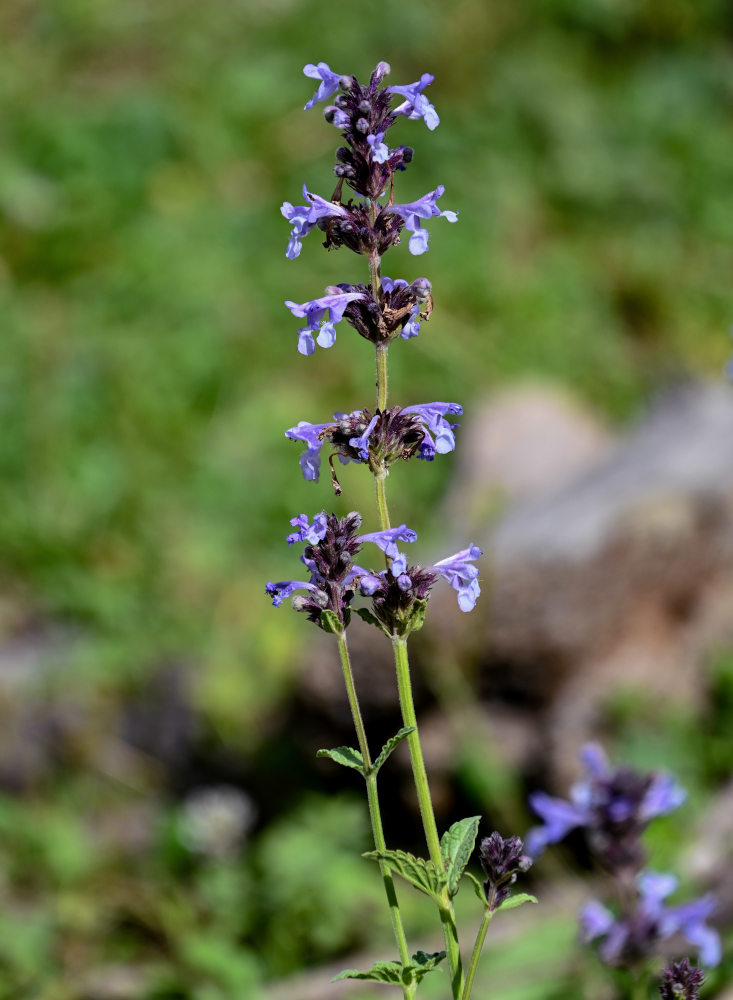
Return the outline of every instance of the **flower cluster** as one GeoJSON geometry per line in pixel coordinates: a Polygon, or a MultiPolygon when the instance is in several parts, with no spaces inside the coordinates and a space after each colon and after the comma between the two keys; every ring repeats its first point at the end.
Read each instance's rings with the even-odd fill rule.
{"type": "MultiPolygon", "coordinates": [[[[445,454],[455,449],[454,425],[445,418],[449,415],[461,415],[462,407],[456,403],[434,402],[403,407],[395,406],[387,410],[373,413],[367,408],[349,413],[334,412],[333,422],[317,424],[303,421],[284,432],[289,439],[306,443],[306,450],[301,454],[300,464],[305,480],[317,481],[319,477],[322,447],[328,442],[343,465],[349,462],[366,463],[373,472],[386,469],[399,459],[406,460],[414,456],[431,462],[437,454],[445,454]]],[[[339,492],[338,481],[333,473],[334,484],[339,492]]]]}
{"type": "Polygon", "coordinates": [[[721,945],[718,933],[705,923],[715,908],[715,900],[709,896],[674,906],[667,906],[663,901],[677,889],[677,880],[673,875],[644,872],[636,880],[637,897],[626,913],[618,917],[597,901],[590,902],[581,910],[580,920],[582,937],[587,941],[601,938],[600,957],[610,965],[630,965],[644,960],[657,951],[660,943],[678,935],[698,949],[701,963],[715,967],[721,960],[721,945]]]}
{"type": "Polygon", "coordinates": [[[704,983],[705,976],[702,970],[691,965],[690,960],[686,958],[677,963],[673,963],[663,971],[659,990],[662,1000],[698,1000],[700,986],[704,983]]]}
{"type": "Polygon", "coordinates": [[[572,829],[583,828],[590,848],[603,866],[615,874],[638,870],[645,860],[640,837],[651,820],[675,810],[686,798],[684,791],[671,776],[658,772],[639,774],[628,768],[611,769],[602,749],[597,744],[588,744],[581,750],[581,759],[586,771],[586,778],[573,786],[569,802],[537,791],[530,796],[530,805],[543,821],[543,825],[532,829],[527,836],[527,847],[530,854],[536,857],[547,844],[561,841],[572,829]]]}
{"type": "Polygon", "coordinates": [[[426,601],[436,580],[441,576],[457,591],[459,607],[465,611],[472,609],[479,594],[478,571],[472,562],[481,555],[481,550],[473,545],[429,567],[408,566],[407,557],[398,549],[398,543],[413,543],[418,537],[407,525],[359,535],[361,516],[354,511],[343,518],[322,511],[310,521],[305,513],[292,518],[290,523],[296,530],[287,536],[288,545],[305,541],[306,547],[300,558],[310,575],[308,580],[290,580],[266,583],[266,591],[277,608],[297,591],[307,592],[292,599],[295,610],[305,612],[311,621],[323,627],[323,610],[333,612],[343,627],[348,626],[352,601],[357,594],[371,598],[371,609],[367,616],[391,635],[403,635],[413,627],[416,606],[426,601]],[[385,555],[388,567],[381,572],[362,568],[353,561],[365,542],[375,544],[385,555]]]}
{"type": "Polygon", "coordinates": [[[286,300],[285,304],[294,317],[305,320],[305,325],[298,330],[298,352],[307,356],[314,353],[316,344],[324,348],[332,347],[336,339],[335,325],[344,318],[360,335],[374,343],[386,343],[398,336],[409,339],[418,335],[422,320],[428,319],[432,308],[431,287],[426,278],[418,278],[409,285],[404,279],[382,278],[382,306],[372,294],[370,287],[362,284],[343,284],[327,287],[326,295],[301,303],[286,300]]]}
{"type": "Polygon", "coordinates": [[[425,74],[414,84],[382,88],[381,84],[390,67],[381,62],[372,74],[368,85],[363,86],[354,77],[333,73],[326,63],[308,64],[304,69],[306,75],[320,81],[318,89],[305,108],[310,108],[339,91],[333,105],[326,106],[325,119],[339,129],[346,144],[337,150],[335,171],[337,186],[330,202],[303,189],[305,204],[297,207],[286,201],[280,210],[292,227],[286,255],[292,260],[300,254],[303,238],[317,226],[326,234],[326,247],[346,246],[358,253],[384,252],[398,242],[403,228],[410,232],[409,249],[416,256],[428,249],[428,231],[420,223],[431,218],[442,217],[453,223],[457,220],[457,212],[439,209],[436,204],[445,189],[440,186],[413,202],[395,205],[391,192],[386,204],[378,201],[392,185],[395,172],[405,169],[412,159],[412,148],[402,145],[391,149],[386,139],[388,131],[400,117],[424,120],[431,130],[438,126],[439,117],[422,91],[434,80],[430,74],[425,74]],[[342,191],[344,183],[366,201],[354,204],[351,199],[343,204],[342,191]]]}
{"type": "Polygon", "coordinates": [[[526,872],[532,866],[532,859],[523,853],[523,843],[520,837],[514,836],[505,839],[495,830],[490,836],[482,840],[479,850],[480,863],[487,877],[483,887],[489,910],[494,911],[509,897],[512,885],[516,882],[517,876],[526,872]]]}
{"type": "Polygon", "coordinates": [[[684,801],[686,794],[672,776],[659,772],[640,774],[628,768],[611,768],[601,748],[595,744],[587,744],[580,752],[587,776],[572,787],[570,802],[535,792],[530,798],[530,805],[543,821],[543,825],[532,829],[527,836],[528,852],[536,857],[548,843],[558,842],[574,829],[582,829],[593,855],[618,881],[623,890],[624,908],[618,917],[598,901],[589,902],[582,910],[580,918],[582,936],[587,941],[601,939],[600,956],[607,964],[629,966],[654,954],[661,943],[679,934],[699,950],[701,961],[710,966],[720,961],[721,951],[718,933],[705,922],[714,909],[714,900],[709,896],[670,908],[663,901],[678,887],[675,876],[642,870],[646,857],[640,838],[651,820],[674,810],[684,801]]]}

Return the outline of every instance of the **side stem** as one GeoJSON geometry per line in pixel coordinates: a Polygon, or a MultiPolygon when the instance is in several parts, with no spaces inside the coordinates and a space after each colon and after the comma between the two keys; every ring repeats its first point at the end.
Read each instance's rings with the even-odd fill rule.
{"type": "Polygon", "coordinates": [[[476,938],[470,961],[464,989],[461,1000],[469,1000],[475,976],[487,931],[493,915],[492,911],[486,906],[484,913],[476,938]]]}
{"type": "MultiPolygon", "coordinates": [[[[337,639],[348,699],[360,749],[365,766],[367,793],[370,818],[375,849],[380,852],[386,851],[386,842],[384,836],[377,790],[376,776],[371,770],[372,764],[365,729],[357,696],[345,632],[337,633],[337,639]]],[[[379,863],[380,870],[390,910],[390,916],[402,964],[409,964],[410,958],[406,937],[402,921],[391,871],[385,864],[379,863]]],[[[409,1000],[414,996],[414,987],[403,987],[404,997],[409,1000]]]]}
{"type": "MultiPolygon", "coordinates": [[[[418,731],[410,678],[406,639],[393,635],[392,642],[394,653],[403,726],[413,728],[407,739],[416,791],[430,858],[439,871],[443,871],[443,861],[440,843],[418,731]]],[[[452,901],[445,890],[439,909],[452,983],[453,996],[457,1000],[461,997],[464,986],[463,969],[452,901]]]]}

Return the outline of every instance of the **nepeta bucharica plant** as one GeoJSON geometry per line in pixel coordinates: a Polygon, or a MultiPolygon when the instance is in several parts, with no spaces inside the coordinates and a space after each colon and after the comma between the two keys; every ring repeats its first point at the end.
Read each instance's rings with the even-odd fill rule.
{"type": "Polygon", "coordinates": [[[365,780],[375,850],[366,855],[379,864],[399,956],[398,960],[378,962],[368,971],[347,970],[339,978],[365,979],[397,986],[411,999],[423,978],[443,961],[448,965],[452,1000],[469,999],[487,927],[495,912],[533,898],[524,894],[510,895],[514,880],[531,864],[518,837],[503,838],[496,832],[482,841],[479,858],[487,879],[481,882],[465,870],[474,849],[480,816],[456,822],[440,837],[436,824],[414,709],[407,646],[408,635],[422,626],[431,589],[442,577],[456,592],[460,611],[471,612],[480,592],[476,562],[482,551],[473,544],[428,566],[412,562],[403,547],[416,542],[416,532],[406,525],[391,526],[385,482],[394,462],[416,458],[428,461],[455,448],[453,417],[462,414],[461,405],[450,401],[388,406],[388,350],[393,341],[414,339],[433,308],[431,283],[424,276],[409,280],[382,275],[382,256],[409,232],[409,252],[416,257],[427,252],[429,234],[424,222],[439,217],[455,223],[458,213],[438,208],[442,185],[413,202],[400,203],[395,199],[394,178],[413,160],[410,146],[389,146],[388,132],[400,119],[423,120],[430,131],[438,127],[439,117],[423,92],[433,79],[429,73],[407,86],[382,86],[389,65],[380,62],[366,86],[321,64],[305,66],[304,74],[320,81],[307,109],[336,95],[324,118],[340,131],[345,144],[336,150],[336,188],[328,200],[303,188],[304,205],[283,204],[281,212],[292,227],[286,257],[298,258],[305,238],[316,228],[325,236],[324,247],[346,247],[368,261],[368,282],[327,286],[324,295],[302,303],[284,303],[303,324],[297,331],[297,350],[306,356],[335,344],[337,324],[344,321],[376,348],[376,398],[374,405],[339,413],[321,423],[302,420],[285,433],[305,446],[299,461],[305,480],[318,481],[322,450],[326,447],[335,494],[342,494],[333,462],[364,464],[374,478],[378,530],[362,532],[362,514],[319,513],[292,517],[288,545],[305,544],[300,558],[306,577],[266,584],[275,607],[292,596],[292,606],[337,641],[358,746],[319,751],[334,761],[358,771],[365,780]],[[346,633],[353,612],[384,633],[392,643],[403,726],[372,759],[353,678],[346,633]],[[376,778],[387,757],[403,739],[407,741],[428,853],[427,860],[387,846],[383,832],[376,778]],[[435,903],[445,942],[443,953],[410,952],[393,879],[394,871],[435,903]],[[453,903],[463,874],[470,878],[481,903],[482,916],[466,975],[463,968],[453,903]]]}

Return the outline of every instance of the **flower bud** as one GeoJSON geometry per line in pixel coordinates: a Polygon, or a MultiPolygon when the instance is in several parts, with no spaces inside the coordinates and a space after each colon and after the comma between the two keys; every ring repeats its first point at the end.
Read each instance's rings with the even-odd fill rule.
{"type": "Polygon", "coordinates": [[[364,134],[369,133],[369,124],[367,120],[362,117],[357,120],[355,124],[356,130],[364,134]]]}

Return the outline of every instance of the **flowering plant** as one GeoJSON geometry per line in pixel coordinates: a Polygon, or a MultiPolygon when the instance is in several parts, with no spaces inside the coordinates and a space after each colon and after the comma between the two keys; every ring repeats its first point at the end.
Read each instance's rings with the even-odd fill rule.
{"type": "MultiPolygon", "coordinates": [[[[434,78],[428,73],[410,85],[383,86],[390,66],[380,62],[365,85],[320,63],[304,67],[305,75],[319,82],[306,110],[337,95],[323,113],[345,141],[336,151],[336,187],[329,199],[303,189],[303,206],[284,202],[281,211],[291,228],[285,256],[292,261],[300,255],[304,238],[318,228],[327,248],[345,247],[366,259],[369,273],[366,283],[333,285],[307,302],[284,301],[293,316],[304,323],[297,331],[297,351],[306,357],[336,344],[336,325],[344,322],[375,346],[376,400],[318,423],[303,419],[285,431],[286,437],[305,446],[298,459],[305,480],[318,483],[323,449],[327,447],[332,486],[337,497],[343,493],[333,462],[366,466],[375,483],[377,529],[363,532],[361,512],[301,514],[292,517],[288,545],[303,544],[301,578],[268,583],[265,590],[277,608],[286,600],[337,643],[358,746],[323,749],[318,754],[360,773],[365,782],[374,847],[366,856],[379,865],[399,958],[377,962],[369,970],[346,970],[336,978],[374,981],[396,986],[411,1000],[425,977],[444,964],[448,969],[452,1000],[469,1000],[489,923],[496,912],[536,899],[526,893],[512,894],[514,883],[543,849],[576,828],[584,830],[602,865],[623,883],[627,907],[617,916],[599,903],[588,904],[580,919],[586,940],[601,938],[600,955],[608,964],[629,964],[648,957],[660,943],[678,933],[699,949],[702,960],[712,965],[719,957],[719,938],[706,923],[712,905],[708,899],[670,907],[662,901],[677,887],[674,879],[643,870],[645,857],[640,838],[649,821],[679,806],[685,795],[670,777],[610,769],[599,747],[588,746],[582,754],[588,777],[574,788],[570,803],[538,792],[530,802],[544,823],[529,832],[526,854],[519,836],[503,837],[496,831],[481,840],[478,854],[485,881],[466,870],[478,835],[480,816],[458,820],[440,836],[434,813],[413,700],[407,644],[410,634],[422,626],[432,589],[442,577],[456,592],[460,612],[472,611],[480,595],[478,560],[482,553],[474,543],[430,565],[409,561],[403,546],[415,544],[418,534],[405,524],[392,527],[385,484],[393,464],[416,457],[428,461],[454,450],[460,403],[439,401],[402,406],[388,403],[388,350],[393,341],[415,339],[434,308],[430,280],[382,276],[382,257],[409,232],[408,249],[414,257],[429,250],[428,219],[457,220],[457,212],[437,207],[445,191],[442,184],[413,202],[395,201],[395,177],[413,161],[412,147],[390,144],[389,132],[400,119],[422,120],[432,132],[440,119],[423,92],[434,78]],[[392,644],[403,727],[373,756],[368,741],[352,670],[346,634],[354,613],[386,635],[392,644]],[[403,740],[407,743],[427,849],[426,859],[386,846],[376,777],[391,753],[403,740]],[[436,953],[410,952],[393,874],[427,896],[436,907],[446,949],[436,953]],[[481,905],[481,917],[468,966],[464,971],[453,901],[465,877],[471,882],[481,905]]],[[[695,997],[703,975],[686,960],[664,971],[661,995],[695,997]]]]}
{"type": "Polygon", "coordinates": [[[336,150],[336,187],[329,200],[303,187],[303,206],[284,202],[281,211],[291,228],[286,257],[298,258],[305,238],[317,228],[324,234],[326,248],[344,246],[368,260],[369,282],[328,286],[323,294],[303,303],[285,302],[292,315],[304,323],[298,330],[297,350],[306,357],[335,345],[337,324],[344,322],[375,346],[376,402],[317,423],[301,419],[285,436],[306,446],[299,463],[306,481],[319,481],[322,450],[327,447],[332,486],[338,497],[343,492],[333,463],[365,465],[375,480],[378,530],[362,532],[361,513],[298,515],[292,518],[288,544],[303,543],[304,578],[268,583],[266,589],[276,607],[292,596],[293,607],[324,631],[335,635],[359,746],[319,751],[336,762],[359,771],[365,780],[374,844],[368,856],[379,864],[400,959],[377,963],[367,971],[347,970],[340,978],[366,979],[400,986],[405,998],[412,998],[423,978],[446,960],[453,1000],[468,1000],[489,922],[497,910],[533,897],[510,894],[514,880],[530,863],[517,836],[505,840],[496,832],[482,841],[480,859],[487,878],[483,884],[470,874],[484,911],[467,973],[463,969],[453,902],[478,836],[479,816],[457,822],[440,837],[435,820],[413,701],[407,647],[408,636],[422,625],[432,588],[442,577],[456,592],[460,611],[471,612],[481,592],[476,563],[482,552],[474,543],[430,565],[410,562],[403,547],[417,542],[416,532],[405,524],[391,526],[385,484],[392,464],[415,457],[429,461],[456,448],[454,417],[463,412],[456,401],[388,406],[388,348],[396,340],[414,340],[434,307],[429,279],[382,276],[381,256],[409,233],[408,250],[417,257],[429,249],[428,219],[457,220],[457,212],[437,207],[445,191],[442,185],[413,202],[398,203],[394,195],[395,176],[414,159],[411,147],[389,145],[389,132],[400,119],[423,120],[430,131],[439,126],[438,114],[423,92],[434,78],[426,73],[413,85],[382,86],[389,65],[380,62],[365,86],[354,77],[334,74],[326,63],[305,66],[304,74],[320,82],[306,109],[337,95],[323,115],[340,131],[345,144],[336,150]],[[389,637],[393,648],[403,725],[374,759],[368,743],[352,671],[346,634],[353,612],[389,637]],[[428,852],[427,860],[388,847],[383,833],[376,774],[401,741],[407,741],[428,852]],[[395,872],[436,904],[446,950],[433,954],[409,949],[393,878],[395,872]],[[344,196],[348,187],[359,200],[344,196]]]}

